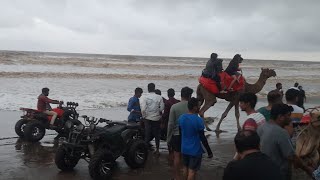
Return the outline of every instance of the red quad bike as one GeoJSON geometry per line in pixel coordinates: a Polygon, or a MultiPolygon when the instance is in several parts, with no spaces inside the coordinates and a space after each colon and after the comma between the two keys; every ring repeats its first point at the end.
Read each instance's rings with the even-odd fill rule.
{"type": "MultiPolygon", "coordinates": [[[[28,141],[35,142],[39,141],[44,137],[46,129],[49,129],[50,122],[52,116],[48,116],[48,115],[44,113],[34,109],[24,108],[20,108],[24,113],[20,120],[15,124],[15,131],[18,136],[27,140],[28,141]]],[[[76,108],[78,105],[78,103],[72,102],[67,102],[67,106],[63,106],[62,102],[57,108],[53,108],[52,111],[56,112],[58,115],[56,119],[54,124],[56,127],[54,130],[59,133],[60,136],[64,134],[68,134],[68,130],[64,128],[66,121],[70,121],[75,124],[79,124],[81,123],[78,119],[79,114],[77,113],[76,108]]]]}

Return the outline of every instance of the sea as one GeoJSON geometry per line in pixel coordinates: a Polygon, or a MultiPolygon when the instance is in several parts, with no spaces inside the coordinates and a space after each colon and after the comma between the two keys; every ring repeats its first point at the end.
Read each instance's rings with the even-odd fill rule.
{"type": "MultiPolygon", "coordinates": [[[[37,98],[44,86],[50,89],[50,98],[59,100],[79,102],[79,110],[103,109],[117,107],[126,107],[129,98],[133,96],[135,87],[140,87],[147,93],[147,84],[151,82],[156,83],[156,88],[161,90],[163,97],[167,98],[167,89],[171,88],[175,89],[177,97],[180,97],[180,88],[188,86],[196,90],[198,83],[198,79],[208,59],[209,58],[187,57],[141,56],[129,55],[82,54],[72,53],[37,52],[13,51],[0,51],[0,110],[10,110],[17,111],[21,107],[36,108],[37,98]]],[[[296,82],[303,86],[307,96],[312,105],[316,105],[320,102],[313,99],[319,99],[320,95],[320,62],[292,61],[247,59],[243,56],[244,60],[241,66],[244,76],[249,83],[255,83],[259,77],[262,68],[268,68],[275,69],[277,76],[269,78],[266,84],[262,90],[258,95],[259,98],[265,98],[267,93],[271,90],[275,89],[275,83],[282,82],[284,91],[289,88],[296,82]]],[[[225,69],[231,59],[224,59],[223,64],[225,69]]],[[[224,101],[219,99],[218,103],[224,101]]]]}

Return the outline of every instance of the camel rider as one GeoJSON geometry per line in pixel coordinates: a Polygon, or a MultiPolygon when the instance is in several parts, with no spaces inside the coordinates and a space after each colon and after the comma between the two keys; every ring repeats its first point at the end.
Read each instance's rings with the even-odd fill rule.
{"type": "Polygon", "coordinates": [[[243,59],[240,54],[236,54],[230,62],[227,68],[226,68],[225,72],[229,74],[233,79],[228,88],[227,87],[227,91],[232,91],[232,87],[237,80],[237,79],[240,74],[237,72],[242,70],[239,68],[239,64],[242,63],[243,59]]]}
{"type": "Polygon", "coordinates": [[[218,74],[221,70],[222,72],[222,65],[220,65],[221,67],[219,68],[219,64],[222,63],[222,60],[217,58],[219,56],[215,53],[212,53],[210,58],[207,63],[205,69],[203,69],[202,74],[203,77],[208,78],[209,78],[215,81],[220,92],[222,90],[221,85],[221,80],[219,75],[218,74]]]}
{"type": "Polygon", "coordinates": [[[50,105],[50,103],[55,104],[60,104],[62,101],[61,102],[57,100],[53,100],[48,98],[47,96],[49,95],[49,88],[43,88],[42,91],[42,95],[41,93],[38,97],[37,109],[42,112],[48,115],[52,116],[50,123],[50,128],[54,129],[55,128],[54,125],[55,120],[58,114],[56,112],[52,111],[52,109],[50,105]]]}

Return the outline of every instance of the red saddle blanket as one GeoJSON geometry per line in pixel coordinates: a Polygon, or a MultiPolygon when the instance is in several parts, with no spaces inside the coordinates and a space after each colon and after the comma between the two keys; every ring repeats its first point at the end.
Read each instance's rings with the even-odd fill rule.
{"type": "MultiPolygon", "coordinates": [[[[202,76],[199,79],[199,83],[206,89],[215,94],[218,94],[219,92],[219,90],[215,81],[209,78],[206,78],[202,76]]],[[[221,87],[224,88],[224,87],[227,88],[231,83],[233,79],[230,75],[225,72],[221,72],[219,75],[221,80],[221,87]]],[[[244,89],[245,81],[246,80],[242,77],[244,76],[240,76],[239,78],[239,82],[236,81],[233,86],[233,91],[239,91],[244,89]]]]}

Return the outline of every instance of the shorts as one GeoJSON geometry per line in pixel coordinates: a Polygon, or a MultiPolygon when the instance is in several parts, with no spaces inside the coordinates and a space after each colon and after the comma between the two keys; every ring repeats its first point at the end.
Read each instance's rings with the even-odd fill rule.
{"type": "Polygon", "coordinates": [[[173,151],[177,152],[181,152],[181,136],[179,135],[173,135],[171,139],[171,143],[170,144],[172,147],[173,151]]]}
{"type": "Polygon", "coordinates": [[[202,158],[202,154],[198,156],[194,156],[183,154],[183,165],[189,169],[196,171],[198,171],[200,169],[202,158]]]}

